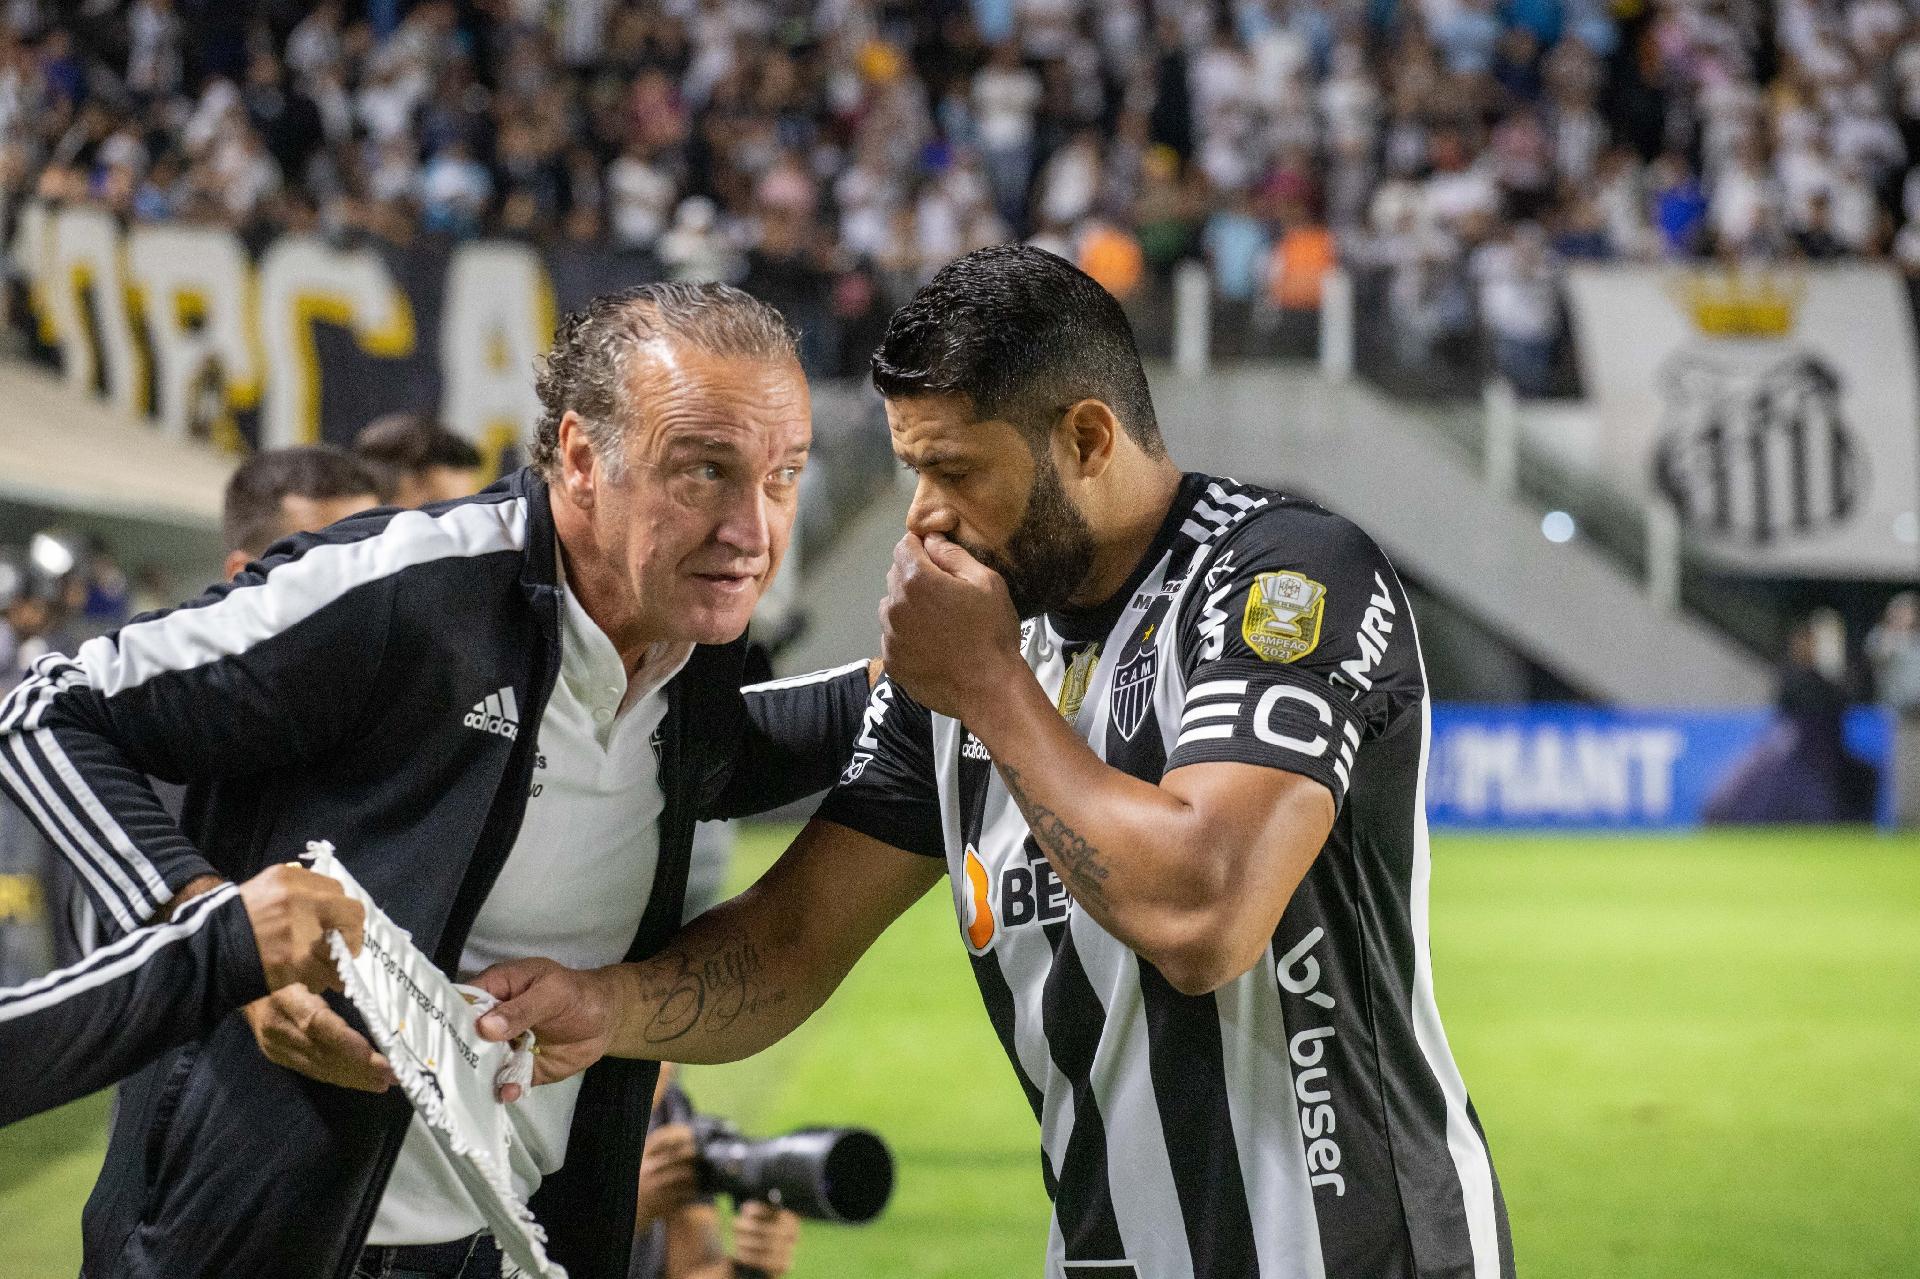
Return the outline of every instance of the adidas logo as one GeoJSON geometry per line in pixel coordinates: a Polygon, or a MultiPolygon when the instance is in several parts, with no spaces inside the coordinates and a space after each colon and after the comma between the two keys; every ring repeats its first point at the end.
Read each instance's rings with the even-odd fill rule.
{"type": "Polygon", "coordinates": [[[463,724],[467,727],[499,735],[511,741],[516,740],[519,726],[518,707],[512,686],[506,686],[476,704],[463,720],[463,724]]]}
{"type": "Polygon", "coordinates": [[[979,738],[969,731],[964,739],[961,754],[966,759],[984,762],[990,762],[991,758],[986,748],[979,738]]]}

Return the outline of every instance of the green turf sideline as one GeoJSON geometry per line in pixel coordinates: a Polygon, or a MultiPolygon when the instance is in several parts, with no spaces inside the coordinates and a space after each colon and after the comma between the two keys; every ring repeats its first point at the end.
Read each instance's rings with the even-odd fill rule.
{"type": "MultiPolygon", "coordinates": [[[[1447,836],[1436,840],[1433,909],[1436,987],[1455,1050],[1494,1149],[1514,1223],[1521,1274],[1559,1279],[1912,1276],[1920,1239],[1920,838],[1792,830],[1681,837],[1447,836]]],[[[885,1219],[868,1229],[806,1227],[795,1275],[990,1278],[1035,1274],[1046,1227],[1034,1125],[978,1004],[947,895],[937,889],[883,939],[824,1011],[778,1048],[749,1063],[688,1072],[695,1100],[759,1133],[815,1122],[866,1124],[885,1134],[901,1158],[899,1194],[885,1219]]],[[[78,1210],[103,1149],[101,1097],[0,1133],[0,1279],[43,1279],[75,1273],[78,1210]]],[[[759,828],[744,838],[735,878],[748,881],[778,853],[787,831],[759,828]]]]}

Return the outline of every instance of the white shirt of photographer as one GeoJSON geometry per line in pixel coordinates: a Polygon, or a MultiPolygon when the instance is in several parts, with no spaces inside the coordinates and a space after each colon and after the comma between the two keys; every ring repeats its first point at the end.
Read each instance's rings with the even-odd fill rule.
{"type": "MultiPolygon", "coordinates": [[[[542,955],[581,969],[621,961],[634,937],[653,889],[659,850],[658,823],[664,804],[653,737],[666,712],[665,685],[689,659],[691,644],[659,645],[649,652],[630,682],[613,643],[593,622],[570,589],[563,588],[562,670],[540,724],[532,791],[519,835],[476,919],[462,955],[461,979],[503,960],[542,955]]],[[[486,1228],[485,1221],[416,1114],[367,1238],[368,1245],[428,1244],[459,1240],[486,1228]]],[[[512,1170],[516,1190],[527,1197],[563,1162],[581,1076],[536,1088],[510,1108],[514,1135],[512,1170]]]]}

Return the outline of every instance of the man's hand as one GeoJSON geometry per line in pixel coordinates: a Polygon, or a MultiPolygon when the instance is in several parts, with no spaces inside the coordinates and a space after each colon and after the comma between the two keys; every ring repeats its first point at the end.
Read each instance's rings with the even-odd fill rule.
{"type": "Polygon", "coordinates": [[[734,1218],[732,1256],[734,1262],[776,1279],[791,1269],[799,1231],[800,1219],[794,1212],[756,1201],[742,1203],[734,1218]]]}
{"type": "Polygon", "coordinates": [[[691,1128],[683,1124],[661,1124],[649,1131],[645,1144],[639,1177],[635,1229],[644,1230],[695,1202],[699,1195],[695,1137],[691,1128]]]}
{"type": "Polygon", "coordinates": [[[936,713],[963,718],[965,708],[991,696],[1007,679],[1027,671],[1019,650],[1019,621],[1002,578],[949,539],[935,533],[924,540],[909,532],[897,544],[888,578],[889,591],[880,608],[886,672],[917,701],[936,713]]]}
{"type": "Polygon", "coordinates": [[[297,982],[249,1005],[242,1010],[264,1055],[271,1061],[324,1083],[375,1093],[384,1092],[397,1081],[386,1058],[327,1005],[322,997],[297,982]]]}
{"type": "MultiPolygon", "coordinates": [[[[493,965],[470,981],[502,1002],[478,1019],[478,1029],[482,1039],[505,1043],[532,1029],[536,1036],[535,1085],[555,1082],[582,1071],[606,1054],[612,1039],[616,995],[600,970],[572,970],[549,959],[533,958],[493,965]]],[[[498,1092],[501,1102],[515,1102],[523,1092],[518,1084],[506,1084],[498,1092]]]]}
{"type": "Polygon", "coordinates": [[[351,951],[357,955],[362,944],[365,913],[360,903],[348,897],[338,881],[291,863],[268,867],[241,886],[240,895],[251,923],[269,991],[300,983],[310,990],[340,989],[341,983],[326,940],[328,930],[339,930],[351,951]]]}

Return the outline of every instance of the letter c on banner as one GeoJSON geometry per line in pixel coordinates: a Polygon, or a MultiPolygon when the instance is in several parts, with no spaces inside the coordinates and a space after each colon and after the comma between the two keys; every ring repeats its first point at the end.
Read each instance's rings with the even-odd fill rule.
{"type": "Polygon", "coordinates": [[[383,259],[371,248],[339,249],[314,236],[283,237],[266,250],[259,263],[259,316],[266,366],[274,372],[267,382],[260,423],[260,446],[264,449],[316,443],[320,437],[321,385],[313,325],[323,321],[351,329],[362,351],[377,357],[400,358],[412,353],[416,342],[411,304],[395,283],[383,259]]]}

